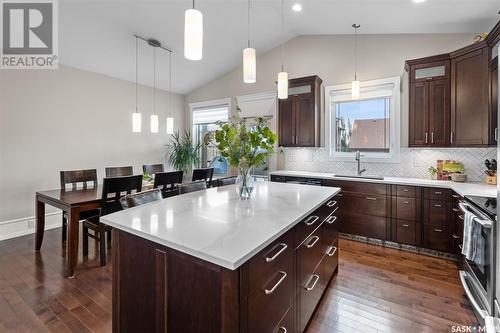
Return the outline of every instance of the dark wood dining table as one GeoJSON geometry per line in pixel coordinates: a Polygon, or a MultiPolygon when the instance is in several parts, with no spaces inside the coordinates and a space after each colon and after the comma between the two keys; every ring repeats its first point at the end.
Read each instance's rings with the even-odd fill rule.
{"type": "Polygon", "coordinates": [[[67,264],[66,269],[66,277],[74,277],[78,259],[79,237],[79,217],[81,212],[99,209],[102,193],[102,186],[98,186],[94,188],[71,190],[66,190],[62,189],[42,191],[36,192],[35,201],[36,213],[35,211],[36,223],[36,242],[35,247],[36,251],[40,251],[42,245],[45,227],[45,205],[47,204],[62,210],[67,213],[68,219],[68,235],[66,243],[67,264]]]}

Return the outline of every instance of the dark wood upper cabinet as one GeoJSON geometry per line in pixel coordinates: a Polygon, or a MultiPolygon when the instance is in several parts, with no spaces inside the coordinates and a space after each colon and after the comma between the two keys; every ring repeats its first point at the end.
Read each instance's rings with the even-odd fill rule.
{"type": "Polygon", "coordinates": [[[320,146],[321,92],[321,86],[322,80],[317,76],[311,76],[307,77],[299,78],[289,80],[289,97],[286,99],[279,100],[278,111],[279,116],[278,123],[278,131],[279,145],[285,147],[316,147],[320,146]]]}
{"type": "Polygon", "coordinates": [[[413,147],[432,146],[449,146],[450,130],[450,63],[448,54],[421,59],[406,61],[406,68],[409,73],[410,79],[410,90],[409,95],[410,99],[409,112],[409,146],[413,147]]]}
{"type": "Polygon", "coordinates": [[[485,42],[480,42],[455,52],[451,53],[451,146],[484,146],[489,144],[489,82],[488,59],[488,48],[485,42]]]}
{"type": "Polygon", "coordinates": [[[489,106],[490,110],[489,115],[489,123],[491,124],[489,128],[489,141],[490,145],[495,145],[498,140],[498,86],[498,64],[495,60],[490,66],[489,76],[490,80],[489,100],[490,102],[489,106]]]}

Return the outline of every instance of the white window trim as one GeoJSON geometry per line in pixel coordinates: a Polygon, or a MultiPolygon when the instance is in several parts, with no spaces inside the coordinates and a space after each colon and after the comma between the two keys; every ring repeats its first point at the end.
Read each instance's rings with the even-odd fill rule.
{"type": "MultiPolygon", "coordinates": [[[[360,89],[376,86],[389,84],[393,84],[393,91],[390,109],[390,132],[391,136],[390,149],[390,153],[384,153],[364,152],[362,155],[362,162],[397,163],[400,161],[400,153],[401,141],[400,137],[401,101],[401,92],[400,88],[401,82],[401,77],[392,77],[388,78],[360,82],[360,89]]],[[[325,143],[329,152],[329,159],[335,161],[354,161],[355,156],[355,152],[336,152],[333,147],[335,147],[335,135],[331,135],[332,119],[331,120],[332,109],[332,92],[346,90],[351,91],[351,83],[325,87],[325,143]]],[[[354,99],[348,98],[342,101],[351,101],[354,99]]]]}
{"type": "Polygon", "coordinates": [[[190,125],[190,130],[192,130],[194,124],[193,123],[193,113],[195,109],[202,108],[207,108],[214,107],[222,105],[227,105],[229,110],[229,117],[231,117],[232,113],[232,111],[231,98],[227,98],[198,102],[191,103],[189,104],[190,110],[190,117],[189,121],[190,125]]]}

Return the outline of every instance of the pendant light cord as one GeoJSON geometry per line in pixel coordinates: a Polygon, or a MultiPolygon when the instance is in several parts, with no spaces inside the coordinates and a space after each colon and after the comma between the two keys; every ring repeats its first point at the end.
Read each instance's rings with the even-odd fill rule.
{"type": "Polygon", "coordinates": [[[193,0],[192,3],[192,8],[195,9],[195,0],[193,0]]]}
{"type": "Polygon", "coordinates": [[[250,48],[250,23],[251,13],[250,0],[248,0],[248,9],[247,13],[248,17],[248,25],[247,30],[248,40],[247,47],[250,48]]]}
{"type": "Polygon", "coordinates": [[[154,71],[153,77],[154,95],[154,100],[153,111],[155,115],[156,113],[156,48],[154,48],[154,63],[153,67],[154,71]]]}
{"type": "Polygon", "coordinates": [[[282,41],[281,56],[282,60],[281,69],[282,73],[284,70],[284,58],[285,46],[284,27],[285,14],[284,11],[284,0],[282,0],[282,6],[281,25],[281,29],[282,41]]]}
{"type": "Polygon", "coordinates": [[[169,71],[169,115],[171,115],[172,109],[172,79],[173,73],[172,75],[173,66],[172,62],[173,58],[172,52],[170,52],[169,71]]]}
{"type": "Polygon", "coordinates": [[[357,81],[357,31],[360,26],[361,25],[355,24],[352,25],[352,26],[355,30],[355,59],[354,69],[355,75],[354,80],[357,81]]]}
{"type": "Polygon", "coordinates": [[[136,41],[136,66],[135,81],[135,90],[136,96],[135,100],[136,108],[136,114],[138,111],[138,53],[138,39],[139,38],[135,37],[136,41]]]}

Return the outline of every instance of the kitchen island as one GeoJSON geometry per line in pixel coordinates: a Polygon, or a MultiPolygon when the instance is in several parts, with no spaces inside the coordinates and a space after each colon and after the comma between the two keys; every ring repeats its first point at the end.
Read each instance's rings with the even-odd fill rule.
{"type": "Polygon", "coordinates": [[[321,187],[265,182],[257,182],[251,200],[240,201],[233,185],[173,197],[106,216],[101,221],[113,227],[113,332],[299,332],[304,330],[326,287],[338,266],[337,215],[338,206],[335,196],[341,189],[333,187],[321,187]]]}

